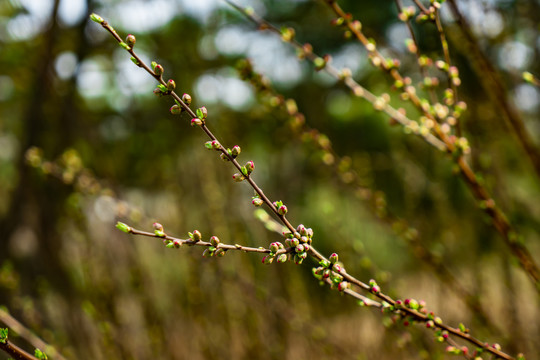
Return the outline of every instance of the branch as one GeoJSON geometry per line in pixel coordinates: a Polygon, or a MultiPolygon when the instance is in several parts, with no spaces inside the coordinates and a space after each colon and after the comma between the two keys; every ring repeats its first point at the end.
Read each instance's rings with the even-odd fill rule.
{"type": "Polygon", "coordinates": [[[38,358],[33,356],[22,349],[15,345],[10,341],[8,339],[8,329],[0,328],[0,349],[2,350],[11,356],[16,360],[39,360],[38,358]]]}
{"type": "MultiPolygon", "coordinates": [[[[432,145],[451,154],[453,160],[459,169],[461,176],[469,188],[477,202],[478,206],[491,218],[492,225],[500,234],[511,251],[517,258],[522,268],[529,276],[535,286],[536,290],[540,293],[540,269],[517,231],[497,204],[483,184],[481,179],[473,170],[465,158],[464,154],[470,150],[467,139],[449,136],[430,111],[431,107],[425,109],[421,100],[416,94],[414,87],[407,86],[404,93],[429,121],[429,126],[419,125],[388,105],[386,100],[381,97],[377,97],[358,84],[352,77],[350,73],[344,73],[331,66],[328,61],[314,54],[309,44],[303,45],[294,40],[294,32],[291,28],[283,32],[255,14],[252,9],[245,9],[228,0],[224,0],[257,25],[262,30],[268,30],[280,35],[283,40],[290,43],[302,52],[302,57],[311,60],[317,69],[323,69],[338,80],[343,80],[345,84],[351,88],[356,96],[360,96],[372,103],[375,108],[383,111],[416,134],[421,136],[432,145]]],[[[372,42],[367,39],[361,30],[361,24],[343,11],[334,0],[324,0],[344,22],[348,28],[368,50],[372,59],[379,59],[373,63],[378,67],[390,73],[393,78],[402,85],[408,82],[387,59],[380,54],[372,42]]]]}
{"type": "MultiPolygon", "coordinates": [[[[312,246],[313,230],[301,224],[295,229],[285,216],[288,208],[280,201],[271,202],[250,176],[255,164],[251,161],[242,166],[235,160],[241,149],[236,145],[233,150],[224,148],[206,125],[208,111],[203,107],[194,112],[188,107],[192,97],[186,94],[181,99],[174,91],[175,85],[173,79],[166,82],[162,79],[163,69],[160,64],[152,63],[152,70],[134,52],[135,37],[129,34],[125,43],[112,27],[100,16],[92,14],[91,19],[99,24],[112,34],[122,47],[132,55],[132,61],[138,66],[143,68],[159,82],[158,88],[153,92],[162,96],[172,96],[176,103],[171,109],[172,114],[177,114],[184,110],[192,117],[191,125],[200,127],[211,140],[204,145],[209,149],[213,149],[221,153],[221,158],[232,163],[240,172],[232,176],[237,181],[247,181],[257,194],[253,201],[255,206],[267,205],[289,231],[282,235],[286,238],[284,247],[281,243],[272,243],[269,249],[244,247],[240,245],[222,245],[217,237],[213,236],[209,242],[202,242],[200,232],[196,231],[189,234],[190,240],[171,237],[165,234],[162,224],[154,223],[154,234],[134,229],[123,223],[118,223],[116,227],[127,233],[164,239],[167,247],[179,247],[185,244],[206,246],[210,256],[223,256],[227,250],[242,250],[253,252],[268,253],[263,259],[264,264],[271,264],[276,257],[278,262],[284,262],[294,253],[294,260],[298,265],[308,256],[316,260],[320,266],[312,270],[317,279],[350,296],[357,292],[352,288],[355,286],[382,300],[381,307],[382,312],[390,312],[409,320],[423,323],[428,328],[435,330],[437,337],[445,341],[450,334],[469,342],[479,348],[501,358],[509,360],[514,358],[500,350],[500,346],[491,346],[471,336],[463,325],[456,329],[443,323],[442,319],[427,311],[423,305],[412,299],[396,300],[383,293],[375,281],[370,280],[368,285],[346,272],[343,266],[338,263],[338,255],[334,253],[329,258],[325,257],[312,246]]],[[[376,307],[378,303],[366,298],[359,294],[360,305],[376,307]]],[[[464,354],[465,350],[455,348],[456,354],[464,354]]]]}

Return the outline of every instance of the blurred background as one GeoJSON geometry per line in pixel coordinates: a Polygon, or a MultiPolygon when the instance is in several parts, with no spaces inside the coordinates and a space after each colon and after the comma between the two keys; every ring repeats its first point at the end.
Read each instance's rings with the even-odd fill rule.
{"type": "MultiPolygon", "coordinates": [[[[86,0],[5,0],[0,3],[0,306],[70,359],[305,359],[444,359],[444,344],[438,344],[432,332],[419,326],[408,328],[317,283],[311,274],[312,262],[263,265],[258,254],[228,253],[223,259],[203,258],[201,248],[166,249],[158,239],[129,236],[115,229],[116,220],[150,232],[154,221],[162,222],[167,233],[186,239],[188,231],[201,230],[204,240],[215,234],[225,243],[262,246],[282,239],[255,216],[248,184],[231,182],[232,168],[204,148],[205,134],[189,125],[188,115],[170,115],[171,99],[154,96],[155,80],[131,63],[128,55],[105,30],[87,18],[94,11],[110,22],[123,38],[130,33],[137,35],[136,52],[146,61],[156,60],[165,68],[164,79],[175,78],[178,92],[192,94],[194,107],[207,106],[210,127],[226,147],[241,145],[240,162],[255,161],[254,178],[272,200],[284,200],[292,223],[314,228],[314,245],[326,255],[338,252],[348,271],[364,281],[376,278],[384,292],[396,297],[421,299],[450,325],[466,324],[474,335],[513,354],[524,352],[529,359],[540,357],[540,314],[538,293],[455,172],[451,160],[415,136],[409,135],[333,79],[297,58],[294,50],[273,34],[262,32],[221,0],[96,1],[86,0]],[[283,96],[295,99],[309,126],[327,135],[350,175],[337,174],[326,152],[317,147],[317,134],[292,131],[288,113],[273,106],[275,96],[259,93],[237,73],[236,63],[247,56],[283,96]],[[395,235],[388,214],[406,220],[410,231],[404,236],[395,235]]],[[[540,262],[540,180],[493,99],[486,67],[476,68],[463,33],[446,3],[441,13],[454,61],[461,73],[460,98],[469,105],[461,124],[472,148],[470,161],[520,232],[536,260],[540,262]]],[[[540,133],[540,91],[520,79],[523,71],[540,74],[540,8],[535,0],[458,1],[474,37],[496,72],[509,103],[537,146],[540,133]]],[[[336,68],[349,67],[355,79],[376,94],[391,93],[393,106],[406,108],[411,119],[419,116],[391,90],[389,78],[371,65],[362,46],[329,24],[334,16],[323,1],[242,0],[275,25],[294,27],[299,41],[311,43],[318,54],[332,54],[336,68]]],[[[409,54],[403,41],[408,35],[406,25],[398,20],[395,2],[363,2],[351,0],[338,3],[362,22],[367,35],[374,38],[383,54],[400,58],[403,72],[416,83],[422,80],[414,55],[409,54]]],[[[440,41],[434,25],[414,25],[422,53],[442,60],[440,41]]],[[[33,353],[32,344],[12,333],[11,340],[33,353]]],[[[432,72],[445,83],[444,73],[432,72]]]]}

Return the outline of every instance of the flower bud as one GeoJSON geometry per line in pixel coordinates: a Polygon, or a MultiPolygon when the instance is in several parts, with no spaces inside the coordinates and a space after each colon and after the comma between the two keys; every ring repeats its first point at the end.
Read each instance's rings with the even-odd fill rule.
{"type": "Polygon", "coordinates": [[[195,241],[197,242],[201,240],[202,239],[202,235],[199,230],[194,230],[192,234],[190,234],[190,238],[195,241]]]}
{"type": "Polygon", "coordinates": [[[267,255],[262,258],[262,263],[266,265],[269,264],[270,264],[274,261],[274,257],[275,256],[267,255]]]}
{"type": "Polygon", "coordinates": [[[170,110],[171,114],[176,115],[180,114],[182,112],[182,108],[179,105],[175,104],[170,108],[170,110]]]}
{"type": "Polygon", "coordinates": [[[211,242],[212,246],[217,247],[217,246],[220,242],[219,238],[216,236],[212,236],[210,239],[210,244],[211,242]]]}
{"type": "Polygon", "coordinates": [[[119,230],[124,232],[126,233],[130,233],[131,231],[131,227],[126,224],[121,222],[117,222],[116,226],[119,230]]]}
{"type": "Polygon", "coordinates": [[[176,87],[175,81],[173,79],[169,79],[166,86],[169,91],[173,91],[176,87]]]}
{"type": "Polygon", "coordinates": [[[225,250],[221,248],[218,248],[214,253],[215,256],[218,257],[223,257],[225,254],[225,250]]]}
{"type": "Polygon", "coordinates": [[[204,123],[203,122],[201,119],[197,118],[193,118],[191,121],[191,126],[200,126],[204,123]]]}
{"type": "Polygon", "coordinates": [[[213,150],[213,144],[212,146],[213,141],[206,141],[204,145],[206,149],[211,150],[213,150]]]}
{"type": "Polygon", "coordinates": [[[183,243],[182,242],[178,240],[174,240],[173,242],[173,246],[176,248],[180,248],[181,247],[183,243]]]}
{"type": "Polygon", "coordinates": [[[277,210],[279,215],[285,215],[288,211],[287,207],[284,205],[280,206],[277,210]]]}
{"type": "Polygon", "coordinates": [[[257,207],[261,206],[264,202],[263,200],[257,197],[254,197],[252,201],[252,204],[257,207]]]}
{"type": "Polygon", "coordinates": [[[282,263],[286,262],[288,258],[287,254],[283,254],[285,253],[278,255],[277,260],[278,263],[282,263]]]}
{"type": "Polygon", "coordinates": [[[191,96],[189,94],[185,93],[184,93],[182,97],[182,101],[187,105],[190,105],[192,100],[191,96]]]}
{"type": "Polygon", "coordinates": [[[343,291],[348,288],[349,288],[349,283],[347,281],[343,281],[338,284],[338,289],[339,291],[343,291]]]}
{"type": "Polygon", "coordinates": [[[235,157],[239,155],[241,153],[241,149],[240,146],[236,145],[231,149],[231,155],[235,157]]]}
{"type": "Polygon", "coordinates": [[[133,47],[135,45],[136,41],[136,37],[134,35],[130,34],[126,37],[125,43],[131,47],[133,47]]]}
{"type": "Polygon", "coordinates": [[[212,142],[211,140],[211,145],[214,150],[219,150],[221,149],[221,145],[218,140],[213,140],[212,142]]]}
{"type": "Polygon", "coordinates": [[[203,120],[207,118],[208,112],[206,108],[207,107],[201,107],[196,110],[196,114],[199,119],[203,120]]]}
{"type": "Polygon", "coordinates": [[[233,180],[237,182],[241,182],[241,181],[245,180],[245,178],[243,174],[239,173],[235,173],[234,175],[233,173],[233,180]]]}
{"type": "Polygon", "coordinates": [[[254,162],[252,161],[248,161],[245,166],[246,169],[248,174],[250,174],[254,169],[254,162]]]}
{"type": "Polygon", "coordinates": [[[221,152],[220,157],[221,159],[226,162],[231,160],[229,158],[226,154],[222,153],[221,152]]]}
{"type": "Polygon", "coordinates": [[[162,224],[155,222],[157,223],[153,223],[154,233],[156,236],[161,237],[165,237],[164,229],[162,225],[162,224]]]}
{"type": "Polygon", "coordinates": [[[298,244],[295,248],[295,252],[300,253],[304,252],[305,250],[303,245],[302,244],[298,244]]]}
{"type": "Polygon", "coordinates": [[[272,253],[276,253],[279,250],[280,246],[279,248],[279,243],[275,242],[270,244],[270,248],[269,248],[272,253]]]}
{"type": "Polygon", "coordinates": [[[162,66],[162,65],[156,63],[154,67],[153,65],[154,74],[158,76],[159,76],[163,74],[164,70],[162,66]]]}
{"type": "Polygon", "coordinates": [[[335,264],[338,260],[338,254],[334,253],[332,253],[329,258],[330,262],[333,264],[335,264]]]}

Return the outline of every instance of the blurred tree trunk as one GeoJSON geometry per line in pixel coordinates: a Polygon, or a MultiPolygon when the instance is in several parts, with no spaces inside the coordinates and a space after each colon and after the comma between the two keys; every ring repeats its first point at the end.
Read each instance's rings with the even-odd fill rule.
{"type": "MultiPolygon", "coordinates": [[[[42,35],[40,44],[27,56],[35,65],[28,70],[34,75],[29,84],[28,102],[25,107],[26,111],[21,119],[22,127],[17,165],[18,183],[12,193],[6,216],[0,220],[0,246],[7,251],[0,252],[0,262],[13,256],[10,246],[10,241],[19,228],[30,228],[39,240],[37,250],[30,259],[25,258],[20,270],[22,276],[30,278],[41,275],[54,282],[55,287],[67,289],[69,283],[59,258],[59,251],[61,232],[59,221],[62,215],[69,189],[58,181],[37,179],[35,170],[25,164],[25,152],[32,146],[42,147],[47,157],[52,158],[58,155],[74,142],[75,129],[78,119],[79,108],[76,103],[76,76],[67,81],[67,91],[60,93],[54,90],[55,83],[54,60],[61,51],[70,50],[75,53],[79,62],[85,57],[88,51],[88,44],[84,33],[86,16],[76,28],[59,27],[57,18],[60,0],[55,0],[49,26],[42,35]],[[74,32],[71,50],[58,42],[65,32],[74,32]]],[[[87,9],[91,9],[91,0],[87,0],[87,9]]],[[[31,281],[22,283],[31,286],[36,285],[31,281]]]]}

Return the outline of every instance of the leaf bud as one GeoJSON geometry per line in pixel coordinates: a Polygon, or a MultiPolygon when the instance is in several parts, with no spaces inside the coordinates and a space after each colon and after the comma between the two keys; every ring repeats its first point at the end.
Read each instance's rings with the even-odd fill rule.
{"type": "Polygon", "coordinates": [[[116,227],[118,229],[126,233],[130,233],[131,231],[131,227],[126,224],[121,222],[117,222],[116,227]]]}
{"type": "Polygon", "coordinates": [[[95,13],[92,13],[90,16],[91,20],[97,23],[102,24],[104,23],[104,19],[102,17],[95,13]]]}

